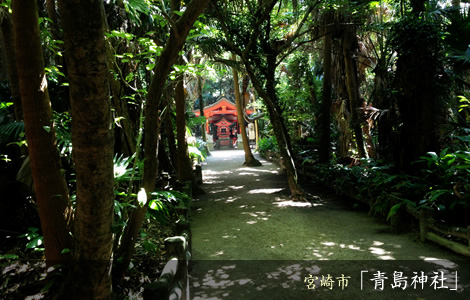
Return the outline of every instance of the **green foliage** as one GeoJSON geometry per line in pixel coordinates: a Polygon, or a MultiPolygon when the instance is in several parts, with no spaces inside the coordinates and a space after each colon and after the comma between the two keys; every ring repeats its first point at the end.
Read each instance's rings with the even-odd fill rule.
{"type": "Polygon", "coordinates": [[[43,237],[39,233],[39,229],[35,227],[28,227],[28,232],[24,234],[18,236],[18,238],[24,238],[28,241],[25,247],[26,250],[30,250],[42,252],[44,251],[43,237]]]}
{"type": "Polygon", "coordinates": [[[2,154],[0,154],[0,160],[2,160],[8,163],[9,162],[11,162],[11,160],[12,159],[8,158],[8,155],[2,154]]]}
{"type": "MultiPolygon", "coordinates": [[[[429,100],[431,105],[437,109],[446,105],[449,101],[450,83],[445,68],[447,62],[446,55],[445,39],[448,34],[445,30],[443,16],[436,17],[425,15],[418,17],[411,14],[402,18],[391,27],[389,40],[392,49],[398,53],[397,69],[400,69],[400,62],[402,68],[407,70],[398,75],[400,80],[407,80],[414,79],[412,82],[405,82],[399,88],[407,88],[413,90],[413,85],[419,82],[419,77],[415,79],[413,74],[417,75],[424,73],[429,74],[426,84],[427,88],[423,93],[428,93],[434,96],[429,100]]],[[[408,103],[401,104],[398,98],[399,109],[402,113],[407,110],[408,103]]]]}
{"type": "Polygon", "coordinates": [[[204,67],[203,65],[197,64],[187,63],[183,65],[173,65],[173,69],[169,75],[171,80],[177,80],[178,76],[182,74],[202,75],[202,71],[204,67]]]}
{"type": "Polygon", "coordinates": [[[188,140],[188,147],[189,155],[191,160],[204,161],[209,155],[207,144],[206,142],[199,138],[193,138],[188,140]]]}
{"type": "Polygon", "coordinates": [[[321,65],[315,54],[298,54],[292,55],[286,59],[286,63],[281,66],[278,74],[279,82],[276,87],[279,97],[279,104],[282,108],[284,119],[289,121],[286,122],[292,141],[299,137],[299,128],[302,127],[302,135],[314,136],[315,117],[318,113],[318,107],[320,96],[322,77],[321,65]],[[317,103],[314,107],[313,103],[317,103]]]}
{"type": "Polygon", "coordinates": [[[1,101],[1,98],[5,98],[10,97],[9,85],[5,83],[0,83],[0,146],[6,146],[10,144],[17,143],[24,137],[24,122],[17,122],[14,118],[14,103],[7,101],[1,101]]]}
{"type": "Polygon", "coordinates": [[[19,257],[18,255],[14,254],[0,254],[0,260],[3,259],[18,259],[19,257]]]}
{"type": "Polygon", "coordinates": [[[119,234],[120,234],[127,225],[128,220],[131,210],[136,208],[135,201],[138,195],[133,192],[133,182],[141,179],[143,167],[143,161],[136,161],[136,153],[130,157],[123,157],[125,156],[116,154],[113,158],[115,191],[116,198],[114,201],[114,211],[115,219],[113,225],[113,232],[119,234]]]}
{"type": "Polygon", "coordinates": [[[468,88],[470,69],[470,49],[468,41],[470,40],[470,15],[467,10],[465,13],[458,13],[454,10],[448,10],[445,15],[449,22],[446,24],[445,29],[448,33],[445,37],[444,43],[445,42],[447,49],[447,56],[454,80],[454,87],[457,95],[463,92],[463,96],[458,96],[458,101],[453,109],[458,111],[460,113],[453,113],[460,124],[462,120],[468,124],[470,121],[470,111],[468,106],[468,88]]]}
{"type": "Polygon", "coordinates": [[[165,224],[170,220],[171,214],[175,212],[175,208],[177,207],[179,203],[186,203],[190,200],[189,196],[181,192],[175,191],[156,191],[152,193],[152,197],[149,203],[148,215],[152,218],[156,220],[160,223],[165,224]]]}
{"type": "Polygon", "coordinates": [[[13,0],[4,0],[6,1],[2,1],[0,4],[0,7],[4,7],[8,9],[9,13],[12,13],[11,8],[11,1],[13,0]]]}
{"type": "Polygon", "coordinates": [[[71,115],[67,112],[62,113],[54,112],[53,114],[57,144],[61,157],[67,160],[70,165],[72,165],[72,152],[73,146],[72,148],[71,125],[71,115]]]}
{"type": "Polygon", "coordinates": [[[46,56],[51,56],[45,61],[49,61],[54,56],[62,56],[62,47],[63,41],[53,39],[52,33],[52,29],[51,29],[53,21],[46,17],[39,17],[39,23],[40,29],[41,41],[47,52],[46,56]]]}
{"type": "MultiPolygon", "coordinates": [[[[318,159],[318,153],[317,149],[310,147],[304,147],[305,149],[298,152],[298,158],[301,162],[303,164],[311,164],[315,163],[318,159]]],[[[306,142],[310,144],[314,143],[314,139],[310,137],[306,139],[306,142]]]]}
{"type": "Polygon", "coordinates": [[[414,164],[420,167],[418,175],[410,175],[399,173],[390,165],[385,164],[372,160],[362,160],[358,166],[344,166],[339,164],[331,166],[327,165],[316,165],[316,180],[329,186],[335,186],[336,189],[370,204],[373,211],[389,218],[394,214],[404,205],[409,205],[418,209],[425,207],[433,209],[438,216],[456,223],[464,223],[470,208],[470,151],[459,150],[452,152],[445,148],[440,154],[430,152],[414,164]]]}
{"type": "Polygon", "coordinates": [[[146,94],[145,88],[148,86],[148,72],[152,71],[156,64],[156,58],[161,55],[163,48],[162,46],[158,46],[152,36],[155,32],[151,31],[142,36],[138,36],[128,32],[120,30],[113,30],[110,32],[105,33],[108,39],[117,43],[122,43],[129,46],[124,49],[134,50],[130,52],[117,53],[113,54],[116,59],[115,66],[117,71],[114,75],[115,79],[124,81],[132,90],[141,94],[146,94]],[[145,89],[138,89],[133,86],[141,86],[145,89]],[[123,70],[134,70],[127,73],[123,70]]]}
{"type": "MultiPolygon", "coordinates": [[[[143,165],[143,161],[138,161],[134,168],[135,153],[132,157],[125,157],[122,155],[115,155],[114,159],[115,189],[116,198],[114,202],[114,210],[115,220],[113,224],[113,232],[120,236],[127,224],[131,211],[136,208],[136,200],[143,202],[140,204],[145,206],[147,199],[141,199],[145,192],[142,191],[137,194],[131,191],[133,188],[132,182],[140,180],[142,176],[143,165]]],[[[151,197],[148,201],[148,206],[147,217],[165,225],[170,221],[175,208],[180,202],[185,202],[189,197],[183,193],[175,191],[156,191],[151,193],[151,197]]],[[[144,242],[143,246],[147,251],[151,253],[155,250],[151,242],[144,242]]]]}
{"type": "Polygon", "coordinates": [[[190,117],[187,122],[187,127],[191,128],[195,128],[198,125],[204,125],[206,122],[206,117],[204,116],[200,116],[198,117],[190,117]]]}
{"type": "Polygon", "coordinates": [[[11,143],[15,143],[19,141],[20,141],[20,139],[24,138],[24,122],[11,122],[1,125],[0,126],[0,144],[5,145],[11,143]]]}
{"type": "Polygon", "coordinates": [[[192,145],[188,145],[188,150],[191,161],[192,160],[204,161],[205,159],[205,157],[201,151],[198,147],[192,145]]]}
{"type": "Polygon", "coordinates": [[[140,238],[144,241],[141,243],[143,248],[147,253],[148,254],[152,255],[156,255],[158,248],[157,244],[151,239],[151,236],[145,232],[141,231],[140,234],[140,238]]]}
{"type": "MultiPolygon", "coordinates": [[[[129,214],[130,210],[136,208],[136,206],[129,202],[127,202],[120,200],[114,200],[114,211],[115,219],[112,228],[113,233],[121,233],[127,224],[127,218],[129,214]]],[[[127,196],[126,194],[118,193],[114,192],[116,193],[118,197],[121,196],[127,196]]],[[[134,199],[137,196],[134,194],[131,195],[134,199]]],[[[122,199],[124,198],[120,198],[118,199],[122,199]]]]}
{"type": "Polygon", "coordinates": [[[133,170],[132,165],[133,161],[136,155],[135,154],[130,157],[124,157],[124,155],[117,155],[117,153],[114,157],[114,179],[116,183],[123,182],[128,182],[132,180],[140,180],[141,176],[141,172],[143,168],[143,161],[137,163],[137,168],[133,170]]]}
{"type": "Polygon", "coordinates": [[[278,147],[277,142],[274,136],[269,136],[271,137],[266,137],[259,139],[258,144],[258,152],[264,157],[267,155],[269,151],[273,152],[277,152],[278,151],[278,147]]]}
{"type": "MultiPolygon", "coordinates": [[[[141,26],[144,18],[148,18],[157,17],[156,12],[158,8],[154,5],[155,1],[143,0],[125,0],[121,3],[123,3],[128,16],[132,23],[138,25],[136,26],[141,26]]],[[[117,0],[112,0],[114,4],[117,0]]]]}
{"type": "Polygon", "coordinates": [[[445,34],[442,29],[443,29],[440,23],[430,19],[410,17],[405,17],[398,22],[392,27],[390,39],[393,46],[399,53],[399,55],[415,55],[415,49],[437,49],[441,48],[441,42],[444,38],[445,34]]]}
{"type": "Polygon", "coordinates": [[[392,166],[368,159],[364,159],[357,166],[351,166],[338,164],[334,165],[315,165],[316,176],[315,180],[329,186],[334,186],[335,189],[364,202],[372,203],[372,208],[373,212],[389,217],[395,213],[400,206],[393,206],[391,201],[401,199],[405,202],[409,201],[401,197],[406,192],[402,190],[404,183],[408,180],[405,175],[399,174],[393,174],[393,170],[392,166]],[[389,210],[392,206],[393,210],[389,210]]]}
{"type": "Polygon", "coordinates": [[[12,102],[5,102],[1,101],[0,104],[0,112],[1,112],[7,109],[12,106],[13,106],[14,103],[12,102]]]}
{"type": "MultiPolygon", "coordinates": [[[[61,77],[65,79],[66,75],[62,72],[61,72],[57,66],[49,66],[51,67],[46,67],[45,70],[47,77],[48,81],[59,85],[61,77]]],[[[60,83],[62,84],[60,85],[68,86],[68,83],[60,83]]]]}
{"type": "Polygon", "coordinates": [[[464,96],[458,96],[460,105],[459,104],[458,111],[461,112],[466,111],[470,111],[470,100],[469,100],[464,96]]]}
{"type": "Polygon", "coordinates": [[[427,167],[421,170],[422,175],[421,180],[425,182],[427,191],[424,198],[420,203],[422,205],[433,207],[446,214],[453,211],[470,208],[470,151],[460,151],[450,152],[447,148],[438,153],[430,152],[425,156],[421,157],[420,163],[426,163],[427,167]]]}

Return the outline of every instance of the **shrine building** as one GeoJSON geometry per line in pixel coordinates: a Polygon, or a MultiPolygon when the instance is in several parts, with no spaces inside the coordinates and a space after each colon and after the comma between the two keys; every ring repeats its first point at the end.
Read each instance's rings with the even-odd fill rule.
{"type": "MultiPolygon", "coordinates": [[[[233,102],[224,97],[222,97],[214,103],[207,106],[203,109],[206,120],[205,128],[208,138],[208,142],[212,141],[210,137],[211,135],[214,149],[229,149],[237,147],[238,135],[240,132],[238,121],[238,116],[236,106],[233,102]]],[[[254,112],[251,108],[246,110],[248,116],[254,112]]],[[[200,115],[199,109],[198,109],[193,111],[198,118],[200,115]]],[[[241,143],[241,136],[240,141],[241,143]]]]}

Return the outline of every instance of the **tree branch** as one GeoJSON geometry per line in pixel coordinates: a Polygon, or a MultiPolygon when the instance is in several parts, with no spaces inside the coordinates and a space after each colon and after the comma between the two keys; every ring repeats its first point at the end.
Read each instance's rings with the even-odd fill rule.
{"type": "Polygon", "coordinates": [[[292,44],[294,40],[298,38],[300,36],[300,31],[302,28],[302,26],[310,15],[313,10],[317,5],[320,2],[316,2],[309,6],[309,7],[307,11],[301,21],[295,33],[290,37],[287,40],[284,44],[276,49],[276,54],[280,54],[281,53],[292,44]]]}
{"type": "Polygon", "coordinates": [[[319,39],[326,35],[327,34],[323,34],[316,37],[305,41],[299,42],[296,46],[291,48],[280,58],[276,64],[277,67],[287,56],[288,56],[300,47],[308,43],[310,43],[319,39]]]}
{"type": "MultiPolygon", "coordinates": [[[[250,52],[253,45],[257,40],[259,35],[261,34],[260,28],[262,23],[267,20],[270,15],[271,11],[274,7],[277,2],[276,0],[272,0],[266,7],[267,9],[265,10],[263,15],[258,20],[255,24],[254,26],[254,30],[253,34],[250,38],[250,39],[243,52],[243,56],[240,57],[246,57],[246,55],[250,52]]],[[[254,16],[258,15],[263,7],[264,6],[260,6],[258,10],[254,15],[254,16]]]]}
{"type": "Polygon", "coordinates": [[[179,34],[177,30],[176,24],[171,18],[171,17],[162,10],[161,11],[162,16],[163,14],[164,19],[168,21],[170,25],[170,27],[172,31],[175,36],[175,38],[179,40],[179,34]]]}

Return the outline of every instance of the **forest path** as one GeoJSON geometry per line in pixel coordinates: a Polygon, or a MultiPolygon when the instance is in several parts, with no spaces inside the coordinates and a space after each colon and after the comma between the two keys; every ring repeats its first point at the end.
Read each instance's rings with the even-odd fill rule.
{"type": "Polygon", "coordinates": [[[243,167],[244,152],[240,150],[213,151],[203,168],[203,188],[207,193],[194,199],[191,221],[192,243],[191,299],[309,299],[313,298],[344,299],[354,298],[369,299],[418,299],[436,299],[443,297],[469,299],[470,286],[469,267],[463,258],[432,244],[420,242],[417,234],[413,233],[399,235],[391,232],[390,227],[384,221],[368,216],[367,212],[357,209],[321,188],[303,185],[305,190],[319,198],[312,203],[290,201],[286,177],[277,166],[257,156],[264,166],[258,167],[243,167]],[[392,289],[393,271],[402,271],[404,276],[408,276],[408,289],[392,289]],[[424,288],[411,289],[413,272],[428,272],[429,278],[424,288]],[[447,278],[441,285],[449,287],[435,291],[430,283],[434,272],[447,278]],[[377,281],[372,280],[377,271],[387,272],[384,291],[380,291],[375,285],[377,281]],[[316,289],[309,289],[304,281],[310,274],[318,277],[316,289]],[[326,277],[330,274],[334,282],[332,290],[325,286],[320,287],[322,275],[326,277]],[[343,274],[351,277],[343,291],[337,278],[343,274]],[[455,285],[455,271],[458,271],[458,286],[455,285]]]}

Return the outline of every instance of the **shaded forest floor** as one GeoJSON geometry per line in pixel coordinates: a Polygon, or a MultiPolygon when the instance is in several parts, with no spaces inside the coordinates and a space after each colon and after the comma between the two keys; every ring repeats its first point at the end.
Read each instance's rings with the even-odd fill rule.
{"type": "Polygon", "coordinates": [[[294,202],[289,199],[289,191],[285,176],[276,165],[258,157],[264,166],[254,168],[243,166],[245,152],[238,150],[213,151],[203,168],[203,187],[207,194],[194,199],[191,225],[193,262],[191,276],[191,299],[308,299],[314,297],[333,299],[348,299],[353,297],[364,299],[418,299],[439,299],[446,296],[455,299],[470,299],[470,266],[468,260],[430,243],[422,243],[412,227],[407,234],[395,234],[384,220],[368,216],[366,208],[354,206],[352,201],[336,196],[326,189],[303,182],[303,187],[311,196],[312,202],[294,202]],[[402,272],[402,278],[394,278],[394,271],[402,272]],[[343,274],[348,284],[342,279],[343,274]],[[400,287],[391,288],[401,283],[400,287]]]}
{"type": "MultiPolygon", "coordinates": [[[[46,270],[44,258],[42,252],[38,252],[24,251],[24,244],[20,241],[10,241],[4,240],[0,245],[0,254],[7,253],[14,253],[19,256],[19,259],[0,259],[0,299],[12,300],[23,299],[33,300],[34,299],[53,299],[56,292],[64,278],[60,273],[50,278],[46,278],[46,270]]],[[[136,252],[133,258],[130,269],[126,274],[123,279],[118,282],[113,282],[114,299],[142,299],[143,291],[145,285],[158,280],[165,263],[164,238],[175,235],[175,229],[173,224],[176,219],[176,214],[167,225],[162,225],[155,221],[146,221],[141,231],[146,235],[141,235],[136,244],[136,252]],[[153,246],[150,250],[146,244],[151,243],[153,246]]],[[[12,236],[8,239],[18,240],[17,237],[12,236]]]]}

